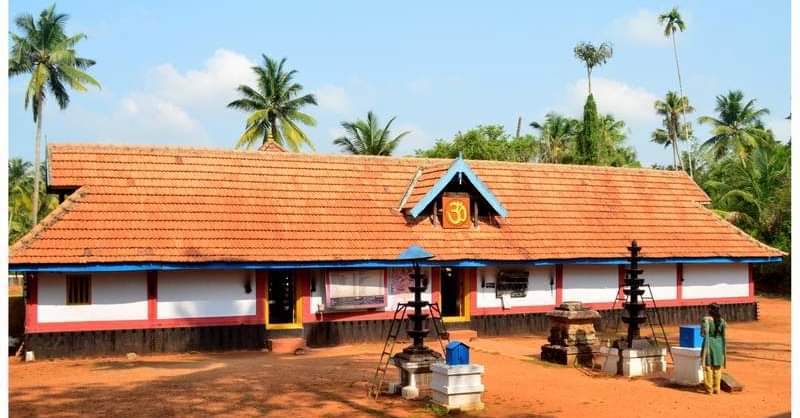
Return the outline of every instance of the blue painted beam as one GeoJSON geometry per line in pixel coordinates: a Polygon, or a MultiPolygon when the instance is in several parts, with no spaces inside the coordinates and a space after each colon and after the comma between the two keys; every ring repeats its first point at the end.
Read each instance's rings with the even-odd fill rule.
{"type": "MultiPolygon", "coordinates": [[[[215,262],[193,263],[158,262],[65,264],[9,264],[9,271],[14,272],[107,272],[165,270],[192,270],[196,269],[213,270],[236,269],[268,270],[285,269],[358,269],[404,267],[412,267],[412,262],[404,260],[355,260],[351,261],[289,262],[215,262]]],[[[421,267],[454,267],[471,268],[501,266],[550,266],[559,264],[570,265],[623,265],[628,264],[627,258],[582,258],[580,259],[549,259],[510,261],[494,260],[460,260],[446,261],[428,260],[420,262],[421,267]]],[[[640,264],[671,264],[676,263],[693,264],[768,263],[781,262],[781,257],[678,257],[674,258],[642,258],[640,264]]]]}

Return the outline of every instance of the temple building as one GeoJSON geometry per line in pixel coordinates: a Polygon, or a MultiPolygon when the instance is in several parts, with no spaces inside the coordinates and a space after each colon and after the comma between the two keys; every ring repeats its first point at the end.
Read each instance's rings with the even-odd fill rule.
{"type": "Polygon", "coordinates": [[[286,152],[274,143],[255,152],[167,147],[51,144],[47,154],[47,191],[60,196],[60,206],[10,249],[10,270],[25,273],[26,321],[25,347],[39,357],[109,353],[258,348],[298,340],[312,347],[381,339],[397,303],[409,300],[410,264],[396,257],[413,244],[435,256],[421,264],[429,282],[424,298],[438,304],[449,329],[469,329],[486,336],[547,330],[546,313],[565,301],[579,301],[607,316],[617,296],[632,239],[640,244],[643,276],[667,322],[697,322],[708,302],[719,302],[731,320],[753,320],[757,314],[752,264],[780,261],[785,254],[756,240],[708,210],[709,197],[682,171],[462,160],[305,154],[286,152]]]}

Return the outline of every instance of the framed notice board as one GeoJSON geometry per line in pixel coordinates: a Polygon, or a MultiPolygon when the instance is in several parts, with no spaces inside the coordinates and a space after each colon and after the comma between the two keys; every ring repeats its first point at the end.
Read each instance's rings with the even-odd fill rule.
{"type": "Polygon", "coordinates": [[[329,270],[326,279],[326,309],[333,311],[350,311],[382,308],[386,307],[386,269],[359,270],[329,270]]]}

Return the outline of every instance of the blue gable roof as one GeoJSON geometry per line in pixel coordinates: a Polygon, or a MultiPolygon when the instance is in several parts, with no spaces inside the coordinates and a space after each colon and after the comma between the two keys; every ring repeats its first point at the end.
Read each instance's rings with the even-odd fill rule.
{"type": "Polygon", "coordinates": [[[500,217],[507,218],[507,211],[496,197],[474,172],[466,162],[459,156],[451,165],[448,170],[409,212],[411,216],[415,218],[420,216],[424,209],[429,205],[443,192],[445,187],[449,184],[456,175],[465,176],[492,208],[500,217]]]}

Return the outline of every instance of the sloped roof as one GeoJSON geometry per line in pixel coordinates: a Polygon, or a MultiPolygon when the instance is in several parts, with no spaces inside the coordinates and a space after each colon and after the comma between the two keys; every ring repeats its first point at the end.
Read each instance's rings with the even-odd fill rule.
{"type": "Polygon", "coordinates": [[[478,161],[468,163],[509,211],[502,226],[482,224],[477,229],[459,230],[443,229],[426,221],[410,223],[396,209],[418,167],[447,166],[453,160],[445,160],[130,146],[50,144],[49,149],[50,187],[79,189],[50,216],[10,249],[10,264],[64,264],[130,262],[159,262],[392,260],[413,243],[421,246],[441,260],[525,260],[626,257],[628,244],[635,238],[644,249],[641,256],[651,258],[686,257],[779,257],[780,252],[754,240],[701,205],[710,199],[684,173],[660,170],[478,161]]]}

